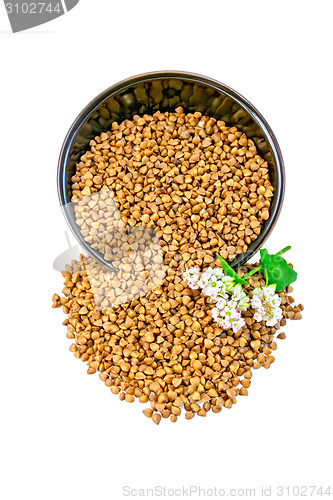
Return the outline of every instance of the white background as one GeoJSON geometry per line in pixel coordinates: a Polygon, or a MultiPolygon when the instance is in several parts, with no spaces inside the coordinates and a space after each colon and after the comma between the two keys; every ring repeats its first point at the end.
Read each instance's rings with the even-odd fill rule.
{"type": "Polygon", "coordinates": [[[323,485],[332,487],[332,364],[332,138],[332,9],[329,1],[189,1],[185,0],[147,1],[82,0],[70,13],[48,24],[25,33],[11,34],[4,7],[0,5],[0,32],[1,74],[0,84],[1,224],[1,391],[0,498],[6,500],[122,499],[125,484],[132,488],[189,485],[224,488],[256,488],[259,498],[262,486],[323,485]],[[228,84],[249,99],[265,116],[279,140],[286,166],[287,186],[283,212],[266,246],[272,253],[289,244],[293,247],[287,256],[300,274],[292,296],[305,307],[302,321],[290,323],[286,329],[287,340],[277,342],[276,361],[270,369],[255,371],[248,398],[241,398],[233,409],[174,424],[164,420],[157,427],[141,413],[142,406],[120,402],[95,376],[86,376],[86,366],[70,354],[62,310],[51,310],[51,295],[62,290],[62,277],[51,268],[54,258],[66,249],[66,225],[58,203],[56,184],[57,157],[67,130],[81,109],[96,95],[110,85],[135,74],[160,69],[176,69],[204,74],[228,84]]]}

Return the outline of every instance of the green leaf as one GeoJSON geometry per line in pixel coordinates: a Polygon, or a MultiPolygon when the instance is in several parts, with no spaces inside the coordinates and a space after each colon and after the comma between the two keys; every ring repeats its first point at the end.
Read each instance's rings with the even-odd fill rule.
{"type": "Polygon", "coordinates": [[[260,264],[262,265],[265,261],[265,260],[267,257],[269,255],[267,250],[265,249],[260,249],[260,264]]]}
{"type": "MultiPolygon", "coordinates": [[[[282,251],[275,254],[269,254],[266,249],[259,250],[261,256],[260,263],[266,277],[266,284],[269,285],[276,284],[276,291],[280,291],[293,282],[297,280],[297,273],[290,267],[285,259],[279,255],[282,251]]],[[[286,247],[285,251],[286,251],[291,247],[286,247]]]]}
{"type": "Polygon", "coordinates": [[[230,266],[218,253],[217,255],[221,263],[223,269],[226,275],[230,276],[230,277],[234,278],[235,282],[240,284],[247,285],[248,285],[247,281],[239,276],[230,266]]]}

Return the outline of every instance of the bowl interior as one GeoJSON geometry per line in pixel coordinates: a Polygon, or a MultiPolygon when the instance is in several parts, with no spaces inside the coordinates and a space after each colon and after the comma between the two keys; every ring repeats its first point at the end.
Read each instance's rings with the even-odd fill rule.
{"type": "Polygon", "coordinates": [[[111,266],[104,261],[102,254],[92,248],[85,242],[75,221],[71,199],[71,178],[74,174],[77,162],[88,148],[91,139],[110,129],[112,122],[120,122],[136,114],[153,113],[158,110],[165,111],[174,111],[177,106],[183,106],[185,113],[198,111],[204,114],[226,122],[228,126],[235,126],[253,140],[260,155],[268,162],[271,182],[274,187],[274,195],[270,209],[270,217],[265,223],[259,236],[249,247],[246,253],[237,256],[231,264],[235,268],[247,261],[262,245],[275,224],[282,204],[284,191],[284,172],[282,156],[273,133],[267,123],[257,110],[245,99],[227,86],[202,76],[182,73],[160,72],[141,75],[124,81],[108,89],[93,100],[76,119],[66,137],[60,156],[58,172],[58,187],[60,200],[68,223],[82,247],[101,264],[111,266]]]}

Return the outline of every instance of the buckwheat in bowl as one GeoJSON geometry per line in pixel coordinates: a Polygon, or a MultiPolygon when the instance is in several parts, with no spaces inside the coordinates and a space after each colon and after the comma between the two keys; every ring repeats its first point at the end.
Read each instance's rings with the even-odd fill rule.
{"type": "MultiPolygon", "coordinates": [[[[235,268],[247,261],[262,245],[275,225],[282,205],[284,193],[284,167],[281,153],[273,132],[263,117],[246,99],[225,85],[200,75],[167,71],[139,75],[114,85],[95,98],[79,115],[68,132],[60,155],[58,171],[58,193],[66,219],[83,248],[98,262],[112,267],[112,253],[105,250],[105,242],[94,241],[93,229],[76,223],[79,218],[72,203],[107,188],[116,193],[115,203],[125,225],[147,225],[156,229],[177,225],[178,233],[188,239],[193,237],[212,256],[217,249],[235,268]],[[144,204],[154,204],[152,208],[144,204]]],[[[164,230],[165,241],[171,239],[164,230]]],[[[115,220],[109,231],[114,231],[115,220]]]]}

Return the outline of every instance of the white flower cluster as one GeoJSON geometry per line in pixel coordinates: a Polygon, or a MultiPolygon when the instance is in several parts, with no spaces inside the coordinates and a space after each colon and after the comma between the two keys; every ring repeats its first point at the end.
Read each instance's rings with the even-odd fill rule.
{"type": "Polygon", "coordinates": [[[235,333],[241,329],[245,324],[245,320],[241,317],[241,312],[245,310],[249,307],[249,299],[245,293],[243,292],[240,284],[235,284],[229,292],[230,294],[230,299],[219,299],[216,303],[216,307],[213,308],[212,312],[212,316],[223,329],[228,329],[232,328],[235,333]]]}
{"type": "MultiPolygon", "coordinates": [[[[190,288],[195,289],[201,288],[203,293],[211,298],[216,305],[212,310],[212,318],[224,329],[228,329],[232,328],[235,334],[245,325],[245,321],[240,314],[249,308],[250,304],[250,299],[242,289],[241,284],[235,284],[234,278],[227,276],[220,267],[214,269],[210,267],[203,272],[200,277],[200,268],[192,267],[183,272],[183,278],[188,284],[190,288]]],[[[274,326],[282,317],[282,311],[280,307],[280,298],[275,292],[276,285],[270,285],[262,289],[258,287],[254,289],[251,303],[251,307],[255,310],[254,319],[259,322],[264,320],[268,326],[274,326]]]]}
{"type": "Polygon", "coordinates": [[[214,269],[210,267],[205,270],[200,277],[200,269],[195,267],[191,267],[182,274],[184,279],[192,289],[202,288],[204,294],[211,297],[211,299],[215,302],[220,299],[227,298],[227,292],[229,292],[234,285],[234,279],[224,274],[223,270],[218,268],[214,269]]]}
{"type": "Polygon", "coordinates": [[[216,268],[214,269],[210,267],[200,276],[200,269],[192,267],[184,272],[183,277],[187,282],[191,289],[196,289],[201,288],[204,294],[210,297],[212,301],[216,303],[216,307],[212,309],[212,316],[217,323],[224,329],[228,329],[232,328],[235,333],[246,324],[240,313],[249,307],[249,299],[242,289],[241,285],[235,283],[234,279],[224,274],[223,270],[216,268]]]}
{"type": "Polygon", "coordinates": [[[251,303],[251,307],[255,310],[254,319],[259,322],[263,320],[266,322],[267,326],[274,326],[278,321],[282,319],[282,309],[278,306],[280,306],[281,302],[280,298],[275,292],[276,285],[271,285],[263,288],[262,289],[258,287],[254,289],[252,298],[251,303]]]}

